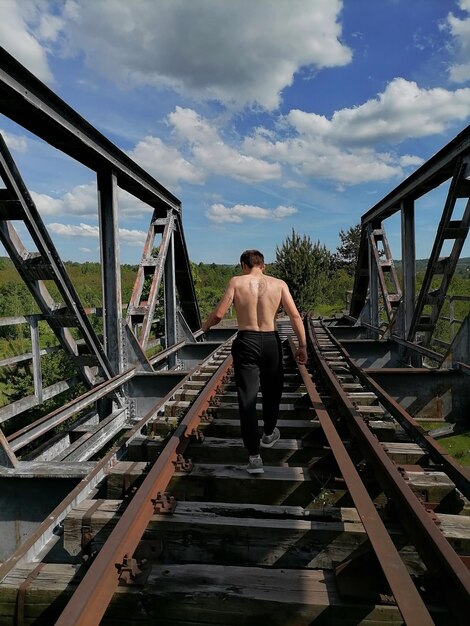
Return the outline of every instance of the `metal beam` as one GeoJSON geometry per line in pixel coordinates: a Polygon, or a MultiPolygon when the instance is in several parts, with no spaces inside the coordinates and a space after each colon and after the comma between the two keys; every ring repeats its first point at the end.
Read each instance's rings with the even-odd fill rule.
{"type": "Polygon", "coordinates": [[[168,206],[178,211],[182,210],[180,201],[103,135],[10,55],[5,49],[0,47],[0,112],[55,147],[96,172],[111,167],[115,172],[118,185],[141,200],[160,210],[164,216],[168,206]]]}
{"type": "Polygon", "coordinates": [[[399,335],[404,339],[408,336],[412,321],[414,308],[416,287],[415,283],[416,277],[415,229],[415,219],[414,202],[411,200],[402,201],[401,212],[402,246],[403,296],[402,306],[403,308],[403,326],[399,335]]]}
{"type": "MultiPolygon", "coordinates": [[[[165,311],[165,336],[166,342],[165,347],[169,348],[177,342],[176,329],[176,316],[177,312],[176,305],[175,261],[174,246],[174,231],[172,231],[169,245],[165,261],[164,274],[164,289],[165,311]]],[[[173,367],[176,363],[176,356],[174,352],[169,358],[169,367],[173,367]]]]}
{"type": "Polygon", "coordinates": [[[385,219],[400,210],[402,202],[406,200],[415,200],[438,186],[452,176],[456,160],[470,150],[470,124],[450,142],[378,203],[362,216],[362,227],[373,221],[385,219]]]}
{"type": "Polygon", "coordinates": [[[374,227],[370,224],[367,228],[369,232],[368,238],[369,264],[369,320],[371,325],[377,327],[379,326],[379,291],[378,270],[375,261],[374,251],[371,242],[371,234],[374,227]]]}
{"type": "Polygon", "coordinates": [[[103,303],[104,312],[103,316],[104,344],[106,353],[113,369],[117,373],[121,373],[123,369],[122,322],[122,306],[120,260],[118,209],[117,194],[117,181],[115,173],[100,171],[97,176],[100,235],[100,248],[102,283],[103,303]]]}

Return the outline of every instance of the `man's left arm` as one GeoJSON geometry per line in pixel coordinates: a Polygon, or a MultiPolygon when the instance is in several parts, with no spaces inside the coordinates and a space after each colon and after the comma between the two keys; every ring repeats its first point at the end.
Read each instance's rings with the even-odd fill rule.
{"type": "Polygon", "coordinates": [[[217,325],[223,318],[229,309],[233,302],[235,289],[234,288],[234,279],[231,279],[227,286],[224,294],[216,307],[203,322],[201,327],[204,333],[208,331],[213,326],[217,325]]]}

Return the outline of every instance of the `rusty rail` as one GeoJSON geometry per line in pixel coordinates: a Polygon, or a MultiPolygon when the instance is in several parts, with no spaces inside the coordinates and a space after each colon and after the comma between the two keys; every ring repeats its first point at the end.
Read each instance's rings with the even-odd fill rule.
{"type": "MultiPolygon", "coordinates": [[[[377,558],[405,622],[409,626],[415,625],[420,626],[430,625],[434,623],[413,581],[377,511],[373,502],[369,495],[359,474],[344,445],[328,412],[322,402],[319,394],[309,374],[305,365],[297,365],[308,395],[335,459],[341,472],[377,558]]],[[[293,354],[296,347],[293,340],[289,337],[289,343],[293,354]]]]}
{"type": "Polygon", "coordinates": [[[177,456],[185,449],[191,433],[200,423],[202,414],[209,406],[211,398],[216,394],[217,388],[232,364],[232,357],[228,356],[190,408],[181,423],[172,435],[145,479],[128,506],[103,547],[98,554],[57,621],[55,626],[98,626],[110,603],[119,581],[120,571],[118,565],[124,566],[132,561],[132,557],[151,518],[155,511],[154,501],[158,494],[165,491],[174,473],[177,456]]]}
{"type": "MultiPolygon", "coordinates": [[[[343,408],[345,417],[349,430],[356,439],[364,456],[373,466],[378,480],[388,497],[393,501],[401,523],[414,543],[421,558],[431,572],[438,572],[442,583],[441,587],[446,594],[449,606],[456,618],[456,623],[467,623],[466,616],[470,607],[470,574],[462,561],[445,538],[415,495],[406,483],[378,440],[372,433],[361,416],[347,396],[338,379],[331,370],[321,353],[312,321],[308,322],[308,335],[316,363],[327,382],[330,390],[343,408]]],[[[344,356],[344,349],[336,342],[335,346],[344,356]]]]}
{"type": "Polygon", "coordinates": [[[419,425],[408,412],[369,375],[355,363],[347,351],[325,326],[325,331],[332,342],[341,352],[351,370],[358,376],[364,384],[372,389],[381,402],[413,439],[424,446],[434,461],[442,466],[444,470],[464,495],[470,500],[470,470],[462,466],[419,425]]]}

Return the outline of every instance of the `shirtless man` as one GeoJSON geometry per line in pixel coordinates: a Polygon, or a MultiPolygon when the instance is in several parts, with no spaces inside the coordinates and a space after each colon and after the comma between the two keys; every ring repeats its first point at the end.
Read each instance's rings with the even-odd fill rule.
{"type": "Polygon", "coordinates": [[[235,378],[237,389],[242,438],[249,455],[249,462],[246,468],[250,474],[260,474],[264,472],[259,447],[272,447],[280,437],[277,423],[283,384],[283,374],[281,342],[276,327],[276,315],[281,303],[289,318],[299,342],[295,357],[299,365],[307,362],[306,337],[301,317],[285,282],[276,278],[264,275],[264,256],[257,250],[248,250],[242,253],[240,260],[243,275],[234,277],[229,281],[222,299],[214,310],[202,324],[202,329],[205,333],[213,326],[219,323],[233,303],[236,313],[238,325],[238,333],[232,345],[232,350],[235,378]],[[256,411],[256,398],[261,385],[264,433],[260,441],[256,411]]]}

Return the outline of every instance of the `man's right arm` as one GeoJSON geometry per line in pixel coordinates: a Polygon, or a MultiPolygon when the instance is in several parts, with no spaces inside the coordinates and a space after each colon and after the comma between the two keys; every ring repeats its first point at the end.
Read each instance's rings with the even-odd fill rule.
{"type": "Polygon", "coordinates": [[[293,329],[299,342],[297,350],[295,354],[295,358],[299,364],[304,364],[307,362],[306,337],[305,331],[302,319],[300,315],[287,285],[284,281],[282,281],[281,300],[282,305],[290,320],[293,329]]]}
{"type": "Polygon", "coordinates": [[[205,334],[212,326],[217,325],[225,315],[232,304],[234,298],[235,288],[235,280],[233,277],[229,282],[222,298],[214,310],[213,310],[202,324],[202,329],[205,334]]]}

